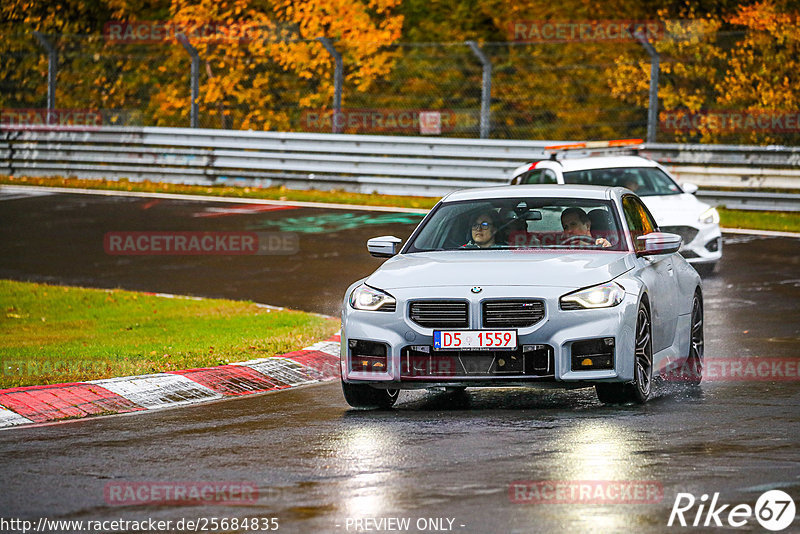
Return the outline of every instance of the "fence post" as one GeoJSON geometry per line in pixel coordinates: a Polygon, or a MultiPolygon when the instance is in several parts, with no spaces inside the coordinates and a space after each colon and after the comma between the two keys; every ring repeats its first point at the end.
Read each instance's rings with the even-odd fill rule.
{"type": "Polygon", "coordinates": [[[332,133],[340,133],[341,128],[338,119],[341,113],[342,92],[343,78],[343,61],[342,56],[335,48],[329,38],[325,37],[316,38],[324,47],[334,60],[335,65],[334,78],[334,97],[332,123],[332,133]]]}
{"type": "Polygon", "coordinates": [[[32,31],[39,44],[48,52],[48,81],[47,104],[48,113],[47,116],[47,124],[51,124],[51,113],[55,108],[55,95],[56,87],[57,65],[57,51],[46,38],[45,35],[37,31],[32,31]]]}
{"type": "Polygon", "coordinates": [[[489,137],[491,128],[491,118],[490,114],[491,92],[492,64],[488,57],[486,56],[475,41],[467,41],[466,43],[471,48],[473,52],[482,64],[482,82],[481,101],[480,124],[480,138],[484,139],[489,137]]]}
{"type": "Polygon", "coordinates": [[[176,37],[191,57],[191,76],[190,80],[191,94],[190,123],[191,128],[198,128],[198,110],[199,106],[197,101],[199,97],[199,55],[196,48],[192,46],[186,36],[182,33],[177,33],[176,37]]]}
{"type": "Polygon", "coordinates": [[[633,34],[651,57],[651,65],[648,112],[647,135],[647,143],[656,143],[658,114],[658,86],[660,67],[660,56],[651,43],[650,44],[641,27],[633,34]]]}

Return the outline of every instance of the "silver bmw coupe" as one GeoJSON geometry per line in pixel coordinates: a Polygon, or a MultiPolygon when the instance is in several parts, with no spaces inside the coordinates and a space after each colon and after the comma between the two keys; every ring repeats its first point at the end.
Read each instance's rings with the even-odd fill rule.
{"type": "Polygon", "coordinates": [[[396,402],[400,389],[519,386],[572,388],[595,386],[599,400],[606,403],[646,402],[651,395],[654,377],[667,375],[696,386],[703,376],[703,306],[701,278],[678,252],[681,236],[661,232],[642,201],[625,188],[561,185],[527,185],[457,191],[443,198],[422,221],[402,248],[400,238],[389,236],[370,238],[366,247],[373,256],[390,258],[377,271],[348,288],[342,307],[341,374],[343,393],[349,405],[359,408],[388,408],[396,402]]]}

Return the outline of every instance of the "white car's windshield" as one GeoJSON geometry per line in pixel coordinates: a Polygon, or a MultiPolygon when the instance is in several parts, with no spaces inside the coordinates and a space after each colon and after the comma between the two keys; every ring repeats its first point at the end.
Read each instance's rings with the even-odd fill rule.
{"type": "Polygon", "coordinates": [[[406,252],[453,250],[510,249],[571,249],[626,250],[626,244],[612,202],[603,200],[520,198],[484,199],[441,204],[429,217],[409,244],[406,252]]]}
{"type": "Polygon", "coordinates": [[[589,169],[577,171],[563,172],[564,182],[568,184],[615,186],[627,187],[640,196],[671,195],[678,194],[682,192],[676,183],[658,167],[622,167],[618,168],[589,169]]]}

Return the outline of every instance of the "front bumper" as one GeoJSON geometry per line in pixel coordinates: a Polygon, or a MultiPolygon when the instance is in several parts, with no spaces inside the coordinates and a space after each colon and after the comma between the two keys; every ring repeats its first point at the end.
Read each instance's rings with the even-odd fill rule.
{"type": "Polygon", "coordinates": [[[376,312],[355,310],[346,303],[342,314],[341,357],[341,380],[350,383],[363,383],[385,388],[411,389],[438,386],[514,386],[525,385],[578,387],[597,382],[628,382],[633,380],[634,366],[634,329],[639,301],[638,294],[626,293],[622,302],[612,308],[564,311],[559,309],[559,298],[569,292],[570,288],[548,288],[509,286],[486,287],[479,295],[470,294],[470,288],[459,287],[406,289],[389,291],[398,300],[395,312],[376,312]],[[460,300],[468,302],[469,329],[485,329],[481,317],[482,301],[501,299],[538,299],[544,301],[544,316],[535,325],[517,328],[518,343],[517,364],[509,364],[511,352],[462,351],[458,353],[432,350],[434,328],[424,328],[410,319],[409,302],[416,300],[460,300]],[[573,370],[572,352],[575,342],[611,339],[613,355],[610,369],[573,370]],[[359,358],[354,366],[352,359],[354,347],[359,340],[382,344],[386,350],[386,365],[378,370],[364,371],[359,358]],[[474,373],[476,366],[490,372],[474,373]],[[547,367],[543,365],[545,353],[549,355],[547,367]],[[505,365],[500,365],[499,359],[505,360],[505,365]],[[432,367],[428,362],[436,360],[432,367]]]}

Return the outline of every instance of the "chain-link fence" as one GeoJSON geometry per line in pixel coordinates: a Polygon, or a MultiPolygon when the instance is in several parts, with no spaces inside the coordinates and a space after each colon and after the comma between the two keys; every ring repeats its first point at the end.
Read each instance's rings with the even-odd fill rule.
{"type": "Polygon", "coordinates": [[[706,35],[696,32],[658,43],[658,56],[652,57],[644,44],[635,40],[576,42],[399,43],[356,56],[348,51],[355,44],[332,42],[332,49],[319,40],[225,41],[193,41],[188,49],[177,39],[115,39],[105,35],[35,35],[35,31],[3,35],[0,104],[3,124],[38,124],[166,126],[308,132],[568,140],[585,139],[641,138],[661,142],[693,142],[800,145],[800,115],[796,109],[764,109],[756,104],[732,102],[725,94],[741,33],[706,35]],[[658,80],[657,115],[649,115],[651,71],[656,60],[658,80]],[[194,81],[198,87],[197,110],[192,111],[191,90],[194,81]],[[196,80],[192,80],[192,48],[197,52],[196,80]],[[341,83],[337,83],[336,56],[341,58],[341,83]]]}

